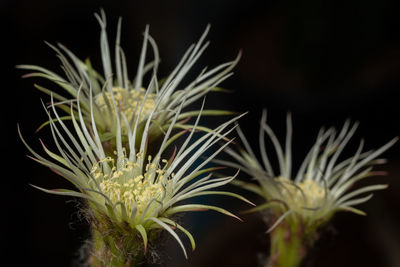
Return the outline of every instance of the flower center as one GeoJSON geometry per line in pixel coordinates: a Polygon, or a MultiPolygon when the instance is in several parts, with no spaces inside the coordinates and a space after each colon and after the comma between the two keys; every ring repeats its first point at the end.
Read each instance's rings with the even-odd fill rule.
{"type": "MultiPolygon", "coordinates": [[[[167,191],[170,180],[164,175],[167,161],[162,160],[165,165],[163,169],[151,162],[151,156],[148,157],[149,161],[144,170],[141,167],[138,163],[129,161],[125,156],[118,158],[116,166],[114,158],[109,157],[105,158],[93,166],[91,173],[98,182],[102,193],[108,197],[114,205],[120,203],[124,204],[128,217],[136,210],[136,216],[140,216],[147,208],[147,212],[154,213],[160,205],[157,203],[164,201],[168,196],[167,191]]],[[[139,159],[142,154],[138,153],[139,159]]],[[[121,210],[120,205],[117,210],[121,210]]]]}
{"type": "MultiPolygon", "coordinates": [[[[149,93],[145,101],[144,99],[146,92],[142,87],[140,90],[129,90],[119,87],[112,87],[112,95],[108,92],[104,92],[99,94],[95,97],[95,102],[104,116],[106,121],[106,129],[114,129],[115,118],[116,114],[115,108],[112,99],[113,95],[115,102],[118,111],[123,113],[130,125],[130,126],[134,125],[137,119],[139,119],[139,123],[147,118],[151,113],[155,106],[155,94],[149,93]],[[143,107],[141,113],[140,110],[143,103],[143,107]]],[[[121,127],[124,133],[126,133],[126,128],[127,127],[121,127]]],[[[124,126],[124,122],[121,123],[124,126]]]]}
{"type": "Polygon", "coordinates": [[[294,183],[282,177],[275,178],[279,184],[281,188],[281,200],[285,202],[292,210],[303,213],[307,210],[317,209],[321,207],[326,199],[329,191],[314,180],[308,179],[298,183],[294,183]]]}

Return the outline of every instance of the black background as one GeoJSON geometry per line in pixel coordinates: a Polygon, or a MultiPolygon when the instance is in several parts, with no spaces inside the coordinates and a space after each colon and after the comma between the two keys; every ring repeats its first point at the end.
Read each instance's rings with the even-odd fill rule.
{"type": "MultiPolygon", "coordinates": [[[[352,154],[360,138],[365,138],[367,148],[376,148],[399,134],[400,45],[399,12],[393,1],[235,1],[231,0],[175,1],[44,1],[1,1],[2,84],[1,88],[2,178],[1,208],[3,259],[10,259],[17,267],[25,262],[39,266],[69,266],[87,235],[87,227],[76,212],[77,203],[64,198],[45,194],[29,186],[30,183],[49,188],[70,187],[64,180],[24,156],[29,153],[18,137],[15,124],[20,124],[24,136],[36,151],[40,151],[38,138],[49,139],[47,131],[33,133],[46,118],[39,99],[48,101],[48,97],[33,88],[33,83],[46,84],[43,80],[21,79],[23,71],[15,69],[15,64],[37,64],[61,73],[59,63],[52,50],[42,42],[63,43],[80,58],[88,57],[99,70],[99,27],[93,15],[104,7],[108,20],[108,34],[113,41],[118,17],[123,16],[122,45],[126,53],[131,77],[135,74],[145,24],[150,24],[150,33],[157,42],[162,60],[160,68],[161,78],[173,68],[189,45],[197,40],[209,22],[212,26],[208,39],[211,44],[192,72],[192,78],[206,65],[211,67],[233,59],[241,48],[244,55],[235,70],[235,75],[223,83],[222,87],[232,89],[232,94],[210,94],[207,99],[208,107],[250,112],[241,122],[241,127],[248,135],[252,144],[257,146],[257,132],[262,108],[268,107],[270,124],[279,136],[284,137],[286,111],[293,113],[295,164],[299,162],[313,142],[319,128],[324,125],[340,127],[346,118],[360,121],[361,125],[347,153],[352,154]]],[[[390,162],[380,169],[389,171],[389,176],[369,179],[389,183],[389,189],[376,193],[372,200],[360,207],[369,213],[367,217],[344,213],[337,214],[332,223],[323,234],[307,264],[313,266],[400,266],[400,167],[400,144],[396,145],[384,155],[390,162]]],[[[161,252],[165,266],[257,266],[257,254],[268,250],[265,227],[256,215],[243,215],[244,223],[210,212],[185,216],[182,221],[194,234],[198,247],[186,261],[172,237],[165,236],[167,244],[161,252]]],[[[238,213],[246,207],[236,200],[216,198],[216,203],[238,213]]],[[[217,119],[209,119],[210,124],[222,121],[217,119]]],[[[261,201],[248,194],[255,203],[261,201]]]]}

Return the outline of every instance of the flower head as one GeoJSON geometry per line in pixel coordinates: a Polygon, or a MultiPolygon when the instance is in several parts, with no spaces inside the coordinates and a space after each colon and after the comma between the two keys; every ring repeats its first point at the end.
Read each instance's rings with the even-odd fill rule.
{"type": "Polygon", "coordinates": [[[353,206],[367,201],[372,197],[372,193],[365,196],[361,195],[377,190],[385,189],[388,185],[376,184],[362,187],[351,191],[354,184],[363,179],[380,173],[372,171],[373,165],[383,163],[385,160],[375,159],[379,156],[396,142],[397,138],[392,140],[377,150],[362,152],[364,143],[362,140],[354,156],[340,161],[340,155],[356,130],[358,123],[352,125],[347,120],[339,134],[332,127],[327,130],[321,129],[314,144],[303,161],[296,175],[292,171],[292,128],[291,115],[287,115],[287,131],[284,149],[280,144],[274,132],[266,122],[266,110],[262,116],[259,137],[259,142],[261,154],[261,160],[255,155],[242,131],[237,128],[245,149],[238,153],[227,147],[226,151],[239,163],[223,161],[218,161],[226,165],[239,168],[257,181],[258,185],[235,180],[235,183],[263,197],[267,202],[251,210],[256,211],[269,209],[275,219],[270,226],[271,231],[284,220],[289,225],[301,226],[304,231],[313,233],[317,228],[328,221],[334,213],[341,210],[349,211],[359,214],[366,214],[353,206]],[[278,174],[271,164],[265,146],[265,132],[269,136],[275,149],[279,165],[278,174]]]}
{"type": "MultiPolygon", "coordinates": [[[[101,142],[108,142],[111,147],[107,153],[116,149],[112,141],[115,139],[117,127],[114,115],[124,116],[129,123],[121,126],[122,142],[127,144],[128,130],[139,120],[139,125],[137,134],[141,134],[147,119],[157,103],[157,111],[153,115],[149,132],[150,141],[160,137],[168,127],[174,115],[174,110],[180,105],[183,97],[187,98],[183,106],[183,108],[200,99],[210,91],[221,91],[215,86],[231,75],[231,71],[240,58],[240,53],[234,61],[228,62],[211,69],[204,68],[195,80],[183,86],[181,82],[210,43],[204,41],[210,27],[208,26],[197,43],[189,47],[176,67],[164,79],[158,80],[158,68],[160,61],[158,49],[155,41],[149,34],[149,27],[145,29],[142,48],[136,74],[133,80],[129,80],[127,64],[124,53],[120,45],[121,29],[121,20],[119,20],[114,52],[114,64],[112,60],[106,30],[106,19],[103,10],[100,15],[95,15],[101,27],[101,55],[104,75],[102,75],[92,67],[90,61],[82,61],[63,45],[54,46],[49,44],[56,52],[61,61],[66,78],[42,67],[31,65],[20,65],[19,68],[34,71],[23,77],[40,77],[50,80],[63,89],[69,96],[64,96],[42,86],[35,86],[40,90],[54,97],[57,107],[62,109],[70,115],[77,114],[77,94],[81,90],[79,100],[83,119],[87,124],[91,123],[93,117],[101,142]],[[152,48],[154,59],[149,62],[145,62],[149,44],[152,48]],[[151,77],[150,81],[146,83],[146,75],[151,77]],[[74,109],[68,108],[71,102],[74,109]],[[95,98],[92,104],[91,97],[95,98]]],[[[232,112],[217,110],[204,110],[202,115],[225,115],[232,114],[232,112]]],[[[178,121],[183,122],[189,117],[198,115],[198,110],[180,114],[178,121]]],[[[192,126],[182,123],[175,123],[176,128],[189,128],[192,126]]]]}
{"type": "MultiPolygon", "coordinates": [[[[148,136],[152,118],[159,111],[158,107],[161,100],[157,100],[146,121],[142,136],[138,138],[135,132],[139,124],[138,119],[131,130],[125,115],[119,113],[115,117],[117,127],[115,140],[116,150],[113,156],[107,156],[93,119],[89,129],[83,120],[77,120],[71,111],[72,132],[60,118],[52,98],[52,104],[48,112],[50,127],[59,153],[52,152],[43,145],[45,151],[51,160],[43,157],[34,151],[23,141],[33,155],[36,161],[50,168],[71,182],[79,191],[63,189],[49,190],[35,186],[39,189],[49,193],[83,198],[87,200],[89,208],[93,214],[93,227],[106,241],[124,239],[128,236],[141,238],[146,249],[149,237],[161,229],[167,230],[178,241],[186,257],[186,252],[181,240],[173,229],[180,229],[190,240],[194,249],[194,240],[191,234],[173,220],[172,216],[178,212],[212,210],[238,218],[231,213],[219,207],[199,204],[177,204],[194,196],[217,194],[228,195],[247,201],[240,196],[233,193],[217,191],[212,189],[230,183],[235,176],[212,178],[212,174],[199,178],[203,175],[214,170],[216,168],[204,168],[230,141],[200,163],[194,163],[217,142],[224,140],[234,127],[229,127],[238,117],[232,119],[209,132],[203,132],[202,136],[193,141],[193,136],[196,131],[203,110],[202,106],[191,131],[183,131],[173,134],[174,124],[178,121],[187,94],[179,106],[172,111],[174,116],[155,154],[149,154],[148,145],[148,136]],[[180,148],[168,153],[168,148],[177,138],[185,133],[189,134],[180,148]],[[122,124],[128,131],[128,145],[123,147],[122,138],[122,124]],[[121,115],[124,119],[123,124],[119,119],[121,115]],[[139,149],[134,145],[139,142],[139,149]]],[[[77,111],[79,117],[83,117],[78,92],[77,111]]],[[[140,103],[141,107],[145,105],[143,99],[140,103]]],[[[114,106],[117,100],[112,99],[114,106]]],[[[111,243],[105,243],[108,248],[111,243]]]]}

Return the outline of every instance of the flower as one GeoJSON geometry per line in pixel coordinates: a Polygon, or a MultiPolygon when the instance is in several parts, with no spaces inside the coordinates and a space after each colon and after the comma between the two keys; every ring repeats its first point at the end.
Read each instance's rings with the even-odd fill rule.
{"type": "Polygon", "coordinates": [[[396,142],[398,138],[395,138],[377,150],[362,152],[364,143],[362,140],[357,150],[352,157],[338,161],[342,152],[357,128],[358,123],[351,124],[347,120],[338,135],[334,128],[320,130],[315,143],[311,148],[294,177],[292,173],[292,126],[291,115],[288,114],[286,124],[287,130],[284,149],[280,144],[274,132],[266,122],[267,114],[264,109],[262,116],[259,137],[259,143],[261,155],[261,161],[257,158],[245,136],[238,126],[237,131],[243,143],[245,149],[240,149],[239,153],[229,148],[224,150],[238,162],[213,160],[227,166],[238,168],[251,176],[258,184],[241,181],[232,182],[264,198],[267,202],[247,211],[251,212],[268,210],[267,221],[269,225],[268,233],[270,234],[270,253],[266,266],[279,266],[292,267],[299,266],[308,249],[317,238],[317,230],[324,224],[338,211],[344,210],[363,215],[366,214],[353,206],[366,202],[373,195],[359,196],[372,191],[385,189],[388,185],[382,184],[375,184],[351,190],[354,184],[363,179],[381,173],[372,171],[373,165],[383,163],[383,159],[375,159],[379,156],[396,142]],[[278,172],[273,168],[266,151],[265,142],[265,132],[268,135],[275,149],[279,167],[278,172]]]}
{"type": "MultiPolygon", "coordinates": [[[[213,210],[237,218],[239,218],[221,207],[199,204],[184,204],[180,202],[202,195],[227,195],[249,202],[242,197],[234,193],[212,190],[232,181],[236,175],[218,178],[213,178],[211,173],[216,167],[204,168],[220,151],[230,143],[226,137],[234,128],[229,126],[241,116],[238,116],[222,124],[215,129],[208,132],[202,132],[202,136],[193,141],[203,110],[204,101],[192,129],[176,133],[172,131],[191,92],[187,92],[179,106],[171,111],[174,115],[157,150],[153,149],[156,144],[149,144],[148,139],[151,122],[158,112],[165,112],[159,108],[162,99],[158,98],[146,120],[142,136],[135,135],[140,121],[136,120],[131,132],[126,116],[119,114],[115,115],[116,135],[115,140],[116,150],[113,156],[107,156],[99,135],[94,118],[88,128],[85,123],[80,103],[80,91],[78,91],[77,116],[71,111],[72,129],[59,117],[52,95],[49,110],[45,107],[49,120],[50,127],[58,152],[53,152],[43,145],[44,149],[50,160],[33,151],[20,135],[22,140],[32,154],[34,160],[50,168],[72,183],[78,190],[56,189],[50,190],[35,186],[34,187],[49,193],[77,197],[85,199],[92,224],[95,250],[93,261],[97,260],[106,265],[124,266],[137,258],[143,248],[146,252],[147,244],[156,238],[160,228],[168,231],[178,242],[187,258],[185,247],[174,229],[180,229],[189,239],[194,250],[195,242],[191,234],[174,220],[173,216],[180,212],[213,210]],[[186,133],[188,136],[178,150],[167,152],[170,145],[179,137],[186,133]],[[227,141],[222,147],[213,152],[205,159],[199,162],[203,154],[211,149],[214,144],[223,140],[227,141]],[[122,142],[122,125],[126,126],[128,142],[125,147],[122,142]],[[113,259],[108,259],[109,255],[113,255],[113,259]],[[157,152],[151,155],[149,151],[157,152]],[[134,146],[138,141],[139,147],[134,146]],[[147,149],[151,145],[153,150],[147,149]]],[[[90,96],[90,111],[95,107],[90,96]]],[[[143,107],[146,100],[144,98],[139,104],[143,107]]],[[[112,98],[113,105],[116,106],[116,99],[112,98]]],[[[142,115],[142,107],[137,116],[142,115]]]]}
{"type": "Polygon", "coordinates": [[[259,137],[259,142],[261,154],[261,162],[256,156],[242,131],[238,128],[238,133],[245,147],[238,153],[228,147],[224,150],[238,162],[232,162],[216,160],[222,164],[241,169],[252,177],[258,184],[249,183],[241,181],[234,181],[238,185],[263,197],[267,202],[251,210],[257,212],[268,208],[274,218],[269,229],[269,232],[283,222],[290,226],[299,227],[308,234],[313,234],[319,226],[325,223],[338,211],[348,211],[362,215],[366,214],[353,206],[366,202],[372,197],[372,193],[365,196],[359,196],[372,191],[385,189],[388,185],[380,184],[369,185],[351,191],[353,185],[362,179],[382,173],[372,171],[373,165],[384,163],[384,159],[376,159],[399,139],[395,138],[377,150],[362,152],[364,144],[362,140],[353,157],[338,161],[342,152],[357,128],[358,122],[351,125],[350,121],[346,121],[341,131],[337,134],[334,128],[320,130],[315,143],[308,153],[295,176],[292,172],[292,126],[291,115],[288,114],[286,123],[287,129],[285,144],[283,149],[274,133],[266,122],[267,114],[264,109],[262,116],[259,137]],[[278,173],[276,173],[269,160],[265,145],[265,132],[269,137],[275,149],[279,167],[278,173]]]}
{"type": "MultiPolygon", "coordinates": [[[[98,132],[100,140],[111,147],[105,153],[110,154],[116,147],[112,142],[115,138],[117,129],[115,115],[120,113],[120,120],[124,115],[128,122],[127,126],[123,125],[121,129],[123,143],[127,143],[128,128],[132,128],[136,121],[140,121],[137,134],[141,135],[145,124],[156,103],[158,103],[158,110],[164,111],[154,113],[149,132],[150,142],[160,137],[169,126],[174,115],[174,111],[181,103],[183,96],[187,98],[184,104],[185,107],[206,95],[210,91],[223,91],[217,85],[233,73],[229,73],[237,63],[240,57],[240,53],[234,61],[228,62],[211,69],[204,68],[194,81],[185,86],[181,85],[184,78],[210,43],[204,41],[209,29],[209,25],[197,43],[189,47],[178,64],[166,78],[158,80],[157,75],[160,59],[158,49],[155,41],[149,34],[149,26],[145,30],[143,44],[135,78],[131,81],[128,76],[128,71],[125,55],[120,45],[121,29],[121,19],[119,20],[115,46],[115,67],[113,68],[106,30],[106,19],[103,9],[100,16],[96,14],[97,19],[101,27],[101,54],[104,77],[92,67],[89,60],[82,61],[63,45],[54,46],[49,44],[56,52],[61,61],[66,78],[42,67],[33,65],[20,65],[16,67],[33,71],[23,77],[40,77],[50,80],[65,90],[73,99],[57,93],[50,89],[35,85],[40,90],[47,94],[52,94],[57,101],[56,105],[70,115],[60,119],[70,119],[73,113],[77,114],[77,105],[76,101],[79,89],[81,87],[80,104],[83,118],[87,124],[91,123],[93,116],[98,132]],[[154,60],[146,64],[146,56],[149,44],[151,46],[154,56],[154,60]],[[145,86],[145,75],[152,72],[150,82],[145,86]],[[92,109],[90,99],[93,94],[94,99],[92,109]],[[68,108],[70,103],[74,104],[72,109],[68,108]]],[[[198,115],[198,110],[181,113],[178,119],[179,123],[175,123],[175,128],[188,129],[193,126],[185,124],[187,118],[198,115]]],[[[229,115],[233,112],[218,110],[204,110],[202,115],[229,115]]],[[[210,130],[200,125],[198,129],[210,130]]]]}

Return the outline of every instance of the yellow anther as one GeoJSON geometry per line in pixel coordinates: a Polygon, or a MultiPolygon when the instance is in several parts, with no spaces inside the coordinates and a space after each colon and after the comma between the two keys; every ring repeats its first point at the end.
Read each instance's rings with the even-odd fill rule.
{"type": "MultiPolygon", "coordinates": [[[[157,167],[157,164],[153,163],[147,164],[147,169],[144,173],[138,175],[136,174],[142,172],[142,168],[138,162],[131,162],[124,156],[120,159],[118,159],[122,164],[115,166],[115,160],[109,157],[99,161],[103,168],[99,168],[99,164],[95,164],[92,169],[91,172],[95,178],[100,180],[100,188],[102,191],[114,204],[120,201],[125,205],[128,213],[131,213],[136,206],[139,216],[154,198],[155,199],[162,202],[163,192],[164,190],[163,185],[169,181],[162,176],[164,171],[157,167]],[[158,178],[151,177],[153,172],[159,174],[158,178]],[[114,167],[111,168],[105,168],[106,165],[114,167]],[[149,169],[151,169],[151,173],[147,171],[149,169]]],[[[152,202],[151,207],[154,205],[160,205],[156,202],[152,202]]],[[[138,157],[143,155],[143,153],[137,153],[138,157]]],[[[151,156],[148,158],[150,163],[152,158],[151,156]]]]}
{"type": "Polygon", "coordinates": [[[294,183],[282,177],[276,179],[282,186],[281,190],[283,201],[292,209],[296,211],[304,213],[306,209],[314,209],[319,207],[323,201],[327,196],[328,192],[325,188],[315,181],[311,179],[308,179],[294,184],[294,183]]]}
{"type": "MultiPolygon", "coordinates": [[[[129,90],[124,88],[116,87],[112,88],[112,93],[108,92],[103,92],[98,94],[95,98],[95,102],[106,119],[108,119],[106,127],[109,129],[113,129],[113,123],[115,123],[115,119],[116,114],[115,107],[116,105],[117,110],[122,112],[125,116],[129,122],[135,122],[139,117],[139,122],[147,118],[151,113],[155,106],[155,100],[156,94],[149,93],[145,101],[144,98],[146,92],[143,88],[138,90],[129,90]],[[143,103],[143,107],[139,115],[138,114],[142,105],[143,103]],[[115,102],[115,106],[114,105],[113,98],[115,102]]],[[[124,127],[122,129],[126,134],[126,128],[124,127]]]]}

